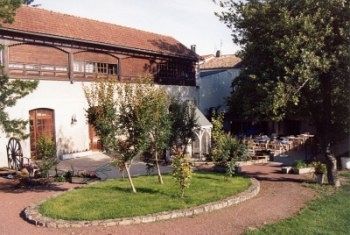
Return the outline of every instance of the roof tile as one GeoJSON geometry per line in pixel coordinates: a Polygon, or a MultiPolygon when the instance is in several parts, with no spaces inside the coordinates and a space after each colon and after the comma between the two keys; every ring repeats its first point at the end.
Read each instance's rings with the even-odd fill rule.
{"type": "Polygon", "coordinates": [[[90,19],[54,12],[34,7],[22,6],[16,12],[15,21],[11,24],[4,24],[3,28],[12,29],[27,32],[58,36],[73,39],[90,41],[100,43],[110,44],[117,47],[126,47],[132,49],[146,50],[151,52],[178,56],[182,56],[196,58],[197,55],[178,41],[171,37],[144,31],[136,29],[98,21],[90,19]]]}

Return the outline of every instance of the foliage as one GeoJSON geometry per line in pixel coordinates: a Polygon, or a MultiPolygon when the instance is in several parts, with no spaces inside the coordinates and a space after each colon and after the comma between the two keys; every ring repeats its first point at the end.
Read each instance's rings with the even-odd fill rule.
{"type": "MultiPolygon", "coordinates": [[[[339,190],[335,190],[330,194],[328,190],[325,192],[320,192],[321,194],[318,198],[310,203],[296,215],[291,218],[283,220],[274,224],[267,225],[260,229],[248,232],[248,234],[296,234],[294,235],[303,234],[348,234],[350,230],[349,218],[350,216],[350,185],[347,184],[339,190]]],[[[317,186],[323,189],[327,186],[317,186]]],[[[348,179],[350,179],[350,175],[347,175],[348,179]]]]}
{"type": "Polygon", "coordinates": [[[224,139],[225,133],[223,129],[223,123],[224,115],[225,114],[221,113],[217,115],[213,115],[212,120],[212,125],[213,125],[211,133],[212,139],[212,147],[213,149],[217,147],[217,146],[221,144],[221,141],[223,137],[224,139]]]}
{"type": "Polygon", "coordinates": [[[335,177],[331,169],[335,169],[334,158],[326,153],[326,148],[349,133],[350,121],[350,83],[348,78],[350,71],[349,61],[350,57],[350,2],[345,0],[320,1],[316,0],[304,0],[296,1],[292,0],[278,1],[264,0],[260,1],[250,0],[246,1],[219,1],[224,11],[217,14],[224,23],[232,30],[233,40],[243,47],[239,55],[242,59],[244,66],[240,75],[233,83],[232,95],[229,103],[231,115],[235,118],[279,121],[289,117],[296,116],[310,119],[316,128],[319,146],[322,152],[328,159],[329,178],[335,185],[335,177]]]}
{"type": "Polygon", "coordinates": [[[11,23],[14,21],[14,17],[17,9],[21,6],[22,2],[22,0],[0,0],[0,28],[2,23],[11,23]]]}
{"type": "Polygon", "coordinates": [[[153,153],[157,167],[160,180],[162,182],[158,160],[158,155],[168,146],[171,124],[168,109],[168,97],[165,91],[151,83],[149,78],[142,78],[135,84],[127,83],[121,84],[111,79],[104,79],[93,84],[89,87],[84,87],[85,94],[89,105],[87,112],[87,116],[90,123],[94,125],[95,129],[101,140],[104,149],[108,155],[114,158],[114,164],[121,170],[126,170],[131,185],[134,192],[136,192],[130,174],[130,169],[133,159],[140,156],[146,151],[153,153]]]}
{"type": "Polygon", "coordinates": [[[325,174],[327,172],[327,168],[326,165],[320,162],[313,162],[312,165],[315,169],[315,174],[325,174]]]}
{"type": "MultiPolygon", "coordinates": [[[[25,128],[28,122],[21,119],[11,119],[6,111],[7,108],[15,106],[17,100],[27,95],[33,91],[37,86],[39,82],[33,81],[29,81],[11,80],[4,72],[3,66],[0,66],[0,128],[7,134],[16,136],[23,139],[29,136],[25,132],[25,128]]],[[[2,23],[12,23],[14,19],[16,9],[21,5],[22,1],[18,0],[0,0],[0,28],[2,23]]],[[[3,50],[3,45],[0,45],[0,50],[3,50]]]]}
{"type": "Polygon", "coordinates": [[[174,146],[177,151],[181,149],[183,153],[187,144],[196,137],[195,131],[198,127],[197,118],[195,115],[195,107],[188,102],[183,102],[175,98],[174,97],[171,101],[169,109],[172,124],[171,127],[170,146],[174,146]]]}
{"type": "Polygon", "coordinates": [[[300,160],[297,160],[295,161],[293,166],[295,167],[293,168],[300,169],[308,167],[306,163],[304,161],[300,160]]]}
{"type": "Polygon", "coordinates": [[[169,140],[171,132],[171,121],[169,111],[169,98],[166,92],[162,88],[158,87],[153,84],[147,84],[147,86],[143,89],[141,99],[138,106],[136,108],[137,114],[141,123],[140,123],[144,133],[149,136],[148,150],[151,155],[149,156],[153,156],[155,164],[156,165],[159,179],[159,183],[163,184],[159,163],[159,157],[162,152],[169,146],[169,140]]]}
{"type": "Polygon", "coordinates": [[[47,177],[49,176],[49,170],[51,169],[58,163],[56,155],[56,148],[55,144],[52,140],[52,139],[48,137],[43,136],[38,139],[36,148],[37,150],[37,154],[36,158],[37,162],[36,162],[39,168],[40,172],[42,176],[47,177]]]}
{"type": "Polygon", "coordinates": [[[39,209],[40,213],[53,218],[69,220],[91,220],[110,219],[151,214],[163,211],[168,211],[187,208],[219,200],[241,192],[247,189],[251,183],[248,178],[240,177],[236,177],[225,180],[223,175],[212,173],[194,173],[191,182],[191,187],[186,190],[186,197],[183,198],[179,197],[178,187],[177,183],[171,175],[164,175],[164,185],[156,184],[157,180],[157,176],[142,176],[134,178],[135,185],[138,189],[138,193],[135,194],[130,192],[128,182],[121,179],[110,180],[73,190],[63,194],[56,198],[48,200],[42,204],[39,209]]]}
{"type": "Polygon", "coordinates": [[[97,134],[101,140],[102,148],[108,153],[106,154],[111,154],[115,151],[116,137],[118,134],[117,106],[117,97],[116,90],[117,82],[113,79],[100,79],[100,80],[92,84],[88,87],[84,85],[84,91],[88,104],[87,114],[88,122],[94,126],[97,134]]]}
{"type": "Polygon", "coordinates": [[[184,197],[185,189],[189,187],[191,182],[192,172],[191,164],[188,159],[184,154],[179,154],[174,157],[172,164],[173,168],[173,176],[176,180],[180,187],[181,197],[182,198],[184,197]]]}
{"type": "Polygon", "coordinates": [[[235,173],[235,169],[238,161],[244,161],[248,160],[248,151],[246,146],[237,139],[229,134],[224,133],[223,128],[223,115],[213,116],[212,122],[213,126],[212,133],[212,141],[211,156],[213,160],[215,165],[225,167],[226,173],[231,176],[235,173]]]}

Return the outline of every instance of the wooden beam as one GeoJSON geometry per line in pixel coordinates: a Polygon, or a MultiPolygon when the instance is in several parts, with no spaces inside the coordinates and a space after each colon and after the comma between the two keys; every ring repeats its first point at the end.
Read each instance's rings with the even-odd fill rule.
{"type": "Polygon", "coordinates": [[[2,50],[2,54],[3,68],[3,72],[6,76],[8,74],[9,70],[9,51],[8,47],[9,48],[7,44],[4,44],[2,50]]]}
{"type": "Polygon", "coordinates": [[[70,82],[73,83],[74,77],[74,54],[71,52],[69,52],[68,55],[68,74],[70,82]]]}

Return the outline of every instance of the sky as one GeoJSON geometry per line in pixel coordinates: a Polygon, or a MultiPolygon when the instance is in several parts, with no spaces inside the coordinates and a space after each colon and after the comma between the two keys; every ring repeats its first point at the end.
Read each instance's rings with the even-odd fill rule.
{"type": "Polygon", "coordinates": [[[97,20],[140,29],[173,37],[189,48],[192,44],[196,44],[197,53],[201,55],[214,54],[217,50],[221,50],[222,54],[231,54],[236,52],[238,48],[232,41],[231,32],[213,13],[221,10],[210,0],[35,0],[34,4],[40,4],[40,8],[97,20]]]}

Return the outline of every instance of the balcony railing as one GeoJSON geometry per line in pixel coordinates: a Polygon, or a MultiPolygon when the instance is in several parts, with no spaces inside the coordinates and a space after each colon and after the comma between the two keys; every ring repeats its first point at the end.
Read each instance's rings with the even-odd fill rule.
{"type": "Polygon", "coordinates": [[[68,66],[58,65],[36,64],[14,63],[9,63],[8,69],[10,75],[17,75],[23,77],[33,77],[37,76],[44,77],[53,77],[64,78],[68,78],[68,66]]]}

